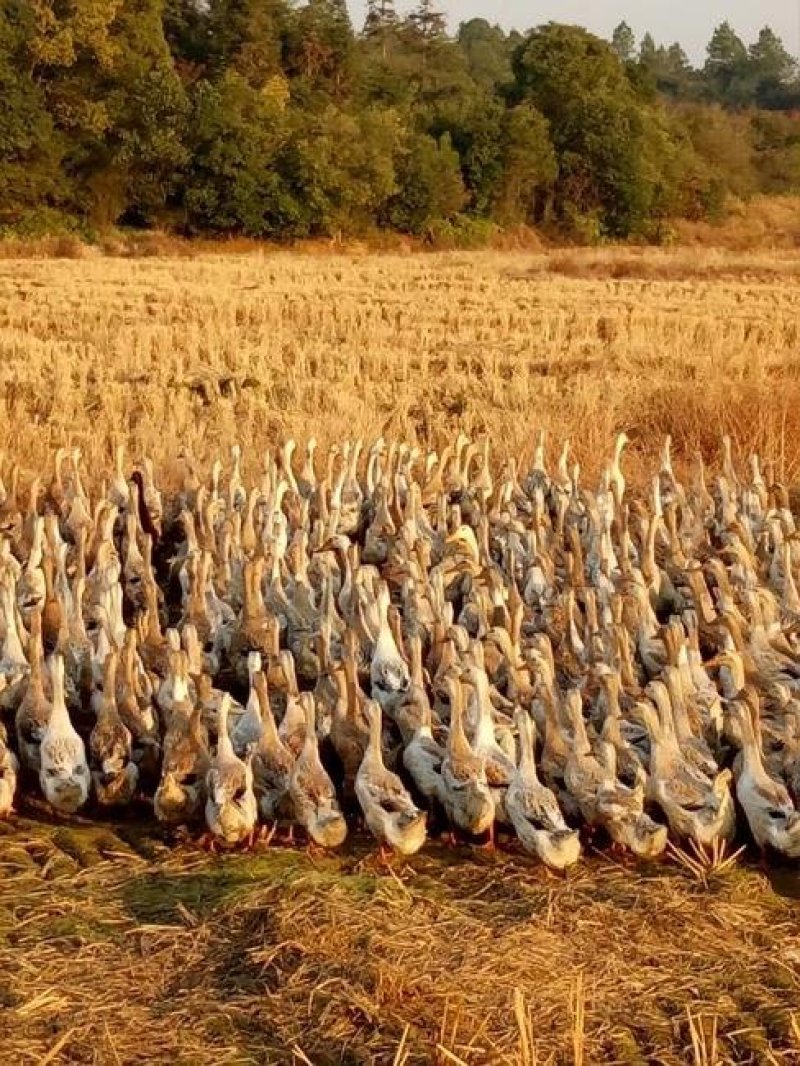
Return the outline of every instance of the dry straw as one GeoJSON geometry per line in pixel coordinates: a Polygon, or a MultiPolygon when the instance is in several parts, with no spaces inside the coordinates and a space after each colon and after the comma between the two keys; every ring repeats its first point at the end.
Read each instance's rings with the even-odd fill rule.
{"type": "MultiPolygon", "coordinates": [[[[147,828],[52,825],[23,820],[0,828],[0,1061],[19,1063],[233,1063],[515,1066],[583,1064],[789,1063],[800,1061],[800,927],[795,874],[780,880],[781,895],[733,855],[680,855],[654,870],[595,857],[560,882],[519,856],[489,857],[429,850],[391,875],[370,873],[364,850],[321,859],[278,849],[220,860],[165,849],[147,828]]],[[[528,455],[538,426],[548,430],[553,448],[568,436],[587,475],[593,477],[620,427],[634,438],[627,468],[634,479],[669,432],[678,459],[716,455],[721,432],[730,432],[739,458],[754,448],[779,460],[778,474],[791,484],[800,469],[800,294],[793,265],[780,255],[621,251],[601,253],[384,256],[207,255],[192,259],[63,259],[0,262],[0,446],[28,472],[48,472],[55,444],[80,444],[92,478],[106,476],[117,440],[153,457],[166,483],[178,475],[178,446],[203,462],[238,439],[251,468],[261,468],[263,450],[288,434],[329,442],[358,432],[440,445],[459,428],[491,435],[499,452],[528,455]]]]}
{"type": "Polygon", "coordinates": [[[325,858],[279,848],[213,859],[189,850],[163,847],[153,829],[138,823],[75,827],[22,820],[0,829],[0,1060],[6,1062],[122,1063],[141,1060],[143,1033],[150,1062],[303,1064],[374,1063],[389,1066],[546,1066],[550,1064],[668,1064],[791,1063],[800,1055],[800,941],[797,900],[776,894],[761,873],[735,864],[703,883],[677,865],[622,865],[597,855],[561,881],[518,853],[489,856],[464,847],[456,853],[434,845],[390,876],[366,860],[370,843],[359,838],[345,854],[325,858]]]}
{"type": "Polygon", "coordinates": [[[313,431],[322,445],[352,435],[397,437],[439,447],[460,428],[473,435],[490,434],[498,451],[529,457],[537,427],[548,430],[552,454],[567,436],[586,475],[594,477],[616,431],[625,427],[634,441],[627,460],[631,477],[645,470],[666,433],[672,435],[678,461],[698,450],[715,459],[723,431],[731,435],[739,459],[754,449],[779,461],[778,475],[791,482],[800,469],[800,297],[796,260],[780,253],[609,250],[550,253],[458,253],[422,256],[304,255],[277,253],[171,259],[98,258],[0,261],[0,447],[31,469],[50,465],[55,444],[80,445],[90,471],[108,472],[115,441],[126,441],[135,457],[148,452],[169,480],[180,448],[204,462],[239,439],[248,465],[260,467],[263,450],[288,434],[304,439],[313,431]]]}

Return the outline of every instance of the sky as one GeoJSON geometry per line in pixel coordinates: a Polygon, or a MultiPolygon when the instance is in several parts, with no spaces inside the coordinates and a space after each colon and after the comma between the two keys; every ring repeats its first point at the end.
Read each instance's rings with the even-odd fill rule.
{"type": "MultiPolygon", "coordinates": [[[[615,26],[624,19],[639,37],[649,29],[658,44],[679,41],[695,63],[703,60],[707,43],[715,26],[727,19],[747,44],[755,39],[760,28],[767,23],[782,37],[788,50],[796,56],[800,51],[800,0],[651,0],[512,0],[439,0],[440,9],[447,11],[452,30],[461,22],[474,17],[483,17],[508,29],[525,29],[551,20],[577,23],[604,37],[609,37],[615,26]]],[[[358,28],[362,23],[367,0],[349,0],[354,23],[358,28]]],[[[397,10],[402,13],[414,5],[407,0],[397,0],[397,10]]]]}

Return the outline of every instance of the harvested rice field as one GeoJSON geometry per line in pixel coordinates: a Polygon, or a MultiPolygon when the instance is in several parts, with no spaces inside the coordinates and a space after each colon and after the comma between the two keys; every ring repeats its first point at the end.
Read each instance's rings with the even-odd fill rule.
{"type": "Polygon", "coordinates": [[[497,450],[531,455],[536,429],[546,429],[554,451],[570,435],[576,459],[591,473],[622,428],[634,440],[628,463],[657,452],[668,433],[679,458],[701,448],[709,461],[717,456],[721,432],[728,432],[742,456],[754,449],[778,458],[789,481],[800,466],[800,284],[800,259],[790,252],[744,254],[700,249],[652,250],[612,249],[529,254],[513,253],[317,256],[285,253],[189,258],[0,260],[0,446],[33,464],[50,462],[53,448],[67,439],[82,448],[87,463],[103,469],[117,440],[163,464],[174,462],[175,443],[202,462],[237,440],[248,441],[244,461],[256,464],[263,449],[293,435],[304,441],[312,430],[323,446],[356,433],[436,445],[460,429],[473,437],[489,432],[497,450]]]}
{"type": "MultiPolygon", "coordinates": [[[[140,580],[169,593],[163,628],[198,621],[186,608],[199,580],[174,503],[186,489],[186,458],[206,482],[219,456],[230,500],[263,477],[265,454],[296,438],[301,456],[312,435],[322,456],[344,439],[399,441],[462,459],[458,435],[490,440],[496,483],[513,457],[522,477],[531,467],[538,431],[545,431],[551,471],[566,440],[592,492],[622,431],[630,438],[623,463],[629,493],[646,534],[651,476],[690,479],[698,453],[710,472],[746,471],[753,451],[770,467],[726,509],[712,497],[683,509],[710,507],[708,547],[702,521],[695,537],[700,573],[661,545],[651,572],[675,574],[675,587],[661,594],[687,648],[696,607],[730,575],[747,640],[721,645],[731,609],[715,600],[702,620],[703,664],[724,694],[719,658],[746,660],[756,696],[724,695],[744,723],[751,700],[763,699],[765,725],[789,729],[798,679],[795,534],[783,556],[779,531],[796,518],[800,473],[800,258],[792,253],[703,249],[414,254],[264,254],[0,260],[0,440],[4,530],[27,569],[11,578],[7,546],[1,571],[0,719],[19,748],[11,691],[36,661],[38,577],[44,605],[94,621],[109,571],[127,599],[123,633],[141,621],[140,650],[162,658],[165,638],[157,607],[136,602],[140,580]],[[120,444],[131,467],[147,457],[164,500],[164,536],[152,564],[149,511],[130,508],[121,533],[98,503],[120,490],[113,459],[120,444]],[[60,564],[56,533],[47,532],[41,576],[24,498],[38,475],[70,541],[60,564]],[[725,556],[729,529],[755,519],[760,489],[781,518],[764,525],[764,546],[725,556]],[[739,574],[749,559],[763,605],[779,610],[780,648],[749,641],[759,621],[739,574]],[[86,599],[72,598],[85,545],[75,528],[97,525],[86,599]],[[24,647],[8,666],[8,632],[16,626],[15,592],[24,647]],[[53,462],[58,448],[80,449],[63,481],[53,462]],[[232,445],[241,445],[241,484],[228,484],[232,445]],[[675,475],[659,456],[669,435],[675,475]],[[19,529],[5,520],[19,505],[19,529]]],[[[639,857],[581,823],[581,857],[556,873],[503,828],[493,851],[431,819],[426,844],[414,856],[385,859],[350,809],[350,834],[337,851],[286,840],[286,830],[218,855],[202,849],[199,828],[169,828],[155,820],[152,792],[116,813],[93,802],[71,817],[47,808],[29,766],[12,815],[0,823],[0,1062],[27,1064],[211,1063],[334,1066],[584,1066],[800,1064],[800,875],[796,859],[761,858],[726,777],[727,843],[703,853],[675,835],[655,861],[639,857]]],[[[518,608],[528,629],[514,638],[537,654],[522,665],[482,628],[487,560],[460,525],[419,579],[425,596],[438,588],[440,561],[468,629],[477,616],[493,681],[508,691],[508,663],[535,676],[543,639],[553,640],[561,687],[570,668],[600,684],[586,583],[544,515],[541,544],[552,550],[551,600],[532,589],[523,607],[511,579],[493,603],[492,628],[510,631],[518,608]],[[567,613],[575,611],[584,641],[568,635],[567,613]]],[[[641,678],[668,675],[674,627],[663,624],[644,650],[628,614],[613,617],[609,599],[604,635],[626,627],[641,678]]],[[[342,597],[341,542],[318,544],[341,611],[351,629],[380,601],[380,583],[365,576],[361,608],[342,597]]],[[[418,559],[398,553],[381,566],[395,600],[418,559]]],[[[471,687],[484,666],[468,634],[456,686],[471,687]]],[[[216,585],[245,619],[244,594],[220,564],[216,585]]],[[[305,695],[316,671],[300,640],[292,644],[305,695]]],[[[106,689],[100,619],[91,636],[102,677],[92,675],[93,696],[106,689]]],[[[194,488],[203,553],[222,563],[222,539],[202,527],[194,488]]],[[[287,555],[275,579],[296,590],[303,568],[287,555]]],[[[591,523],[582,512],[572,550],[592,545],[591,523]]],[[[425,641],[427,690],[442,648],[425,641]]],[[[477,527],[495,490],[477,489],[477,527]]],[[[800,838],[796,818],[781,838],[790,854],[800,838]]],[[[365,663],[359,683],[386,696],[365,663]]],[[[128,646],[110,633],[105,658],[128,646]]],[[[285,508],[298,529],[310,512],[285,508]]],[[[287,610],[283,648],[298,618],[287,610]]],[[[64,635],[50,620],[51,653],[64,635]]],[[[267,518],[281,510],[264,489],[267,518]]],[[[275,546],[265,532],[260,566],[275,546]]],[[[518,689],[533,707],[534,684],[518,689]]],[[[352,540],[365,540],[356,514],[352,540]]],[[[404,617],[392,620],[402,645],[404,617]]],[[[473,488],[466,475],[464,518],[473,488]]]]}
{"type": "Polygon", "coordinates": [[[793,870],[735,869],[703,883],[671,861],[648,866],[601,855],[588,857],[563,880],[508,846],[493,854],[430,845],[407,865],[381,870],[366,837],[342,855],[314,856],[282,846],[220,858],[164,844],[155,830],[141,825],[44,825],[40,814],[0,828],[0,1053],[7,1062],[107,1063],[112,1062],[383,1064],[665,1063],[795,1063],[800,1055],[800,888],[793,870]]]}

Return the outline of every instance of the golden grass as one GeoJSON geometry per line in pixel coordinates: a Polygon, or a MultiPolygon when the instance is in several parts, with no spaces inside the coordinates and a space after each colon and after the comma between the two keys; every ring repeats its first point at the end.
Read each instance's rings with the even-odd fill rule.
{"type": "Polygon", "coordinates": [[[793,481],[800,469],[800,290],[796,282],[797,260],[786,254],[615,250],[607,251],[455,253],[432,255],[313,255],[286,253],[139,259],[105,258],[0,261],[0,446],[31,468],[48,462],[55,443],[79,443],[97,476],[108,470],[113,440],[120,438],[166,467],[181,446],[202,459],[240,439],[252,464],[283,435],[317,436],[322,444],[357,433],[401,437],[437,446],[458,427],[474,435],[490,432],[498,451],[529,454],[537,426],[549,430],[553,449],[567,435],[586,471],[594,473],[615,432],[624,427],[634,439],[629,468],[634,472],[670,432],[679,458],[699,449],[716,458],[721,432],[729,432],[740,456],[755,448],[778,459],[780,476],[793,481]]]}
{"type": "MultiPolygon", "coordinates": [[[[121,826],[50,825],[24,820],[0,828],[0,1063],[119,1063],[132,1062],[515,1066],[566,1064],[792,1063],[800,1061],[800,912],[796,872],[765,877],[725,856],[691,856],[651,868],[591,858],[563,882],[516,854],[490,857],[429,847],[409,868],[379,872],[363,838],[342,856],[321,859],[279,849],[217,860],[163,847],[148,829],[121,826]]],[[[683,459],[696,448],[715,458],[721,431],[732,433],[739,456],[754,448],[777,459],[779,474],[792,483],[800,470],[800,298],[796,261],[782,252],[595,251],[403,255],[257,253],[131,258],[108,256],[0,261],[0,446],[28,472],[43,468],[58,443],[80,444],[92,480],[107,474],[115,441],[152,456],[168,481],[181,447],[203,461],[238,440],[252,470],[267,447],[289,434],[326,443],[356,434],[400,437],[438,446],[458,429],[491,435],[497,452],[528,455],[539,426],[551,434],[551,454],[566,435],[592,477],[619,428],[635,439],[625,470],[642,475],[667,432],[683,459]]]]}
{"type": "Polygon", "coordinates": [[[454,853],[433,845],[408,865],[387,873],[377,865],[363,839],[342,855],[319,858],[281,848],[211,859],[183,849],[168,851],[142,826],[45,826],[24,820],[0,833],[0,1060],[12,1062],[107,1063],[141,1061],[196,1063],[441,1064],[531,1066],[544,1063],[667,1064],[792,1063],[800,1056],[797,1007],[800,1002],[800,898],[776,894],[761,873],[736,866],[704,886],[672,865],[621,866],[603,857],[590,858],[566,880],[557,880],[519,853],[486,856],[465,847],[454,853]]]}

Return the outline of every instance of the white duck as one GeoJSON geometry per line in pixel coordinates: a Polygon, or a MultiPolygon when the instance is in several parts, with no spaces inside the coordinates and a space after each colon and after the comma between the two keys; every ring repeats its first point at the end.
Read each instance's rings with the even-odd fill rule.
{"type": "Polygon", "coordinates": [[[451,719],[446,752],[442,765],[442,803],[452,825],[473,835],[479,835],[493,829],[495,815],[495,805],[487,780],[485,760],[472,749],[464,731],[463,720],[463,700],[460,683],[453,679],[448,679],[451,710],[451,719]]]}
{"type": "Polygon", "coordinates": [[[386,846],[406,857],[420,850],[426,840],[426,816],[415,805],[399,777],[387,769],[384,763],[381,745],[382,723],[380,705],[371,699],[366,705],[366,713],[369,720],[370,738],[355,780],[355,793],[363,812],[367,826],[380,843],[382,852],[386,846]]]}
{"type": "Polygon", "coordinates": [[[236,717],[231,726],[230,734],[234,749],[240,757],[244,755],[250,745],[258,745],[263,729],[261,711],[258,696],[255,689],[254,678],[261,670],[262,662],[260,653],[252,650],[248,655],[249,692],[248,699],[243,712],[236,717]]]}
{"type": "Polygon", "coordinates": [[[385,712],[391,715],[399,701],[409,689],[411,682],[409,667],[400,653],[393,635],[388,616],[390,601],[388,586],[382,581],[378,587],[377,600],[379,623],[379,629],[370,667],[371,694],[385,712]]]}
{"type": "Polygon", "coordinates": [[[326,848],[339,847],[347,836],[347,824],[339,807],[334,786],[320,760],[315,723],[315,712],[313,700],[309,700],[304,703],[306,718],[306,730],[302,749],[293,767],[289,787],[289,796],[296,821],[305,829],[313,843],[326,848]]]}
{"type": "Polygon", "coordinates": [[[5,728],[0,723],[0,819],[7,817],[12,813],[18,777],[19,765],[16,757],[8,745],[5,728]]]}
{"type": "Polygon", "coordinates": [[[219,710],[217,748],[206,776],[206,788],[207,798],[205,808],[206,823],[215,840],[227,846],[234,846],[252,837],[257,823],[258,808],[253,786],[252,754],[248,752],[244,761],[235,754],[228,730],[228,717],[231,704],[230,696],[225,692],[221,700],[219,710]]]}
{"type": "Polygon", "coordinates": [[[266,679],[261,671],[253,677],[253,685],[260,711],[262,728],[253,756],[254,787],[261,818],[266,822],[275,822],[290,806],[288,799],[289,784],[296,757],[280,738],[269,701],[266,679]]]}
{"type": "Polygon", "coordinates": [[[445,751],[433,736],[432,723],[432,710],[429,702],[426,698],[421,704],[421,719],[402,755],[404,765],[420,793],[429,803],[435,800],[441,803],[443,789],[441,770],[445,751]]]}
{"type": "Polygon", "coordinates": [[[513,761],[496,740],[489,681],[480,656],[477,662],[468,667],[465,674],[473,688],[473,719],[476,723],[473,741],[474,752],[484,760],[485,771],[495,808],[496,817],[499,822],[508,823],[505,807],[506,791],[515,774],[516,768],[513,761]]]}
{"type": "Polygon", "coordinates": [[[49,658],[49,671],[52,687],[51,715],[43,734],[40,749],[40,784],[47,801],[59,812],[73,814],[86,803],[90,793],[91,779],[83,741],[71,724],[64,697],[64,659],[59,653],[49,658]]]}
{"type": "Polygon", "coordinates": [[[520,708],[516,715],[520,744],[520,761],[507,790],[505,802],[507,814],[524,848],[535,854],[549,867],[562,871],[579,860],[581,848],[578,833],[567,826],[554,793],[539,781],[534,757],[535,737],[535,724],[528,713],[520,708]]]}
{"type": "Polygon", "coordinates": [[[800,816],[786,787],[767,774],[759,741],[758,708],[758,696],[752,689],[745,689],[741,698],[730,705],[730,713],[734,716],[741,740],[741,754],[734,766],[737,798],[745,814],[755,842],[762,850],[769,847],[790,858],[800,858],[800,816]]]}

